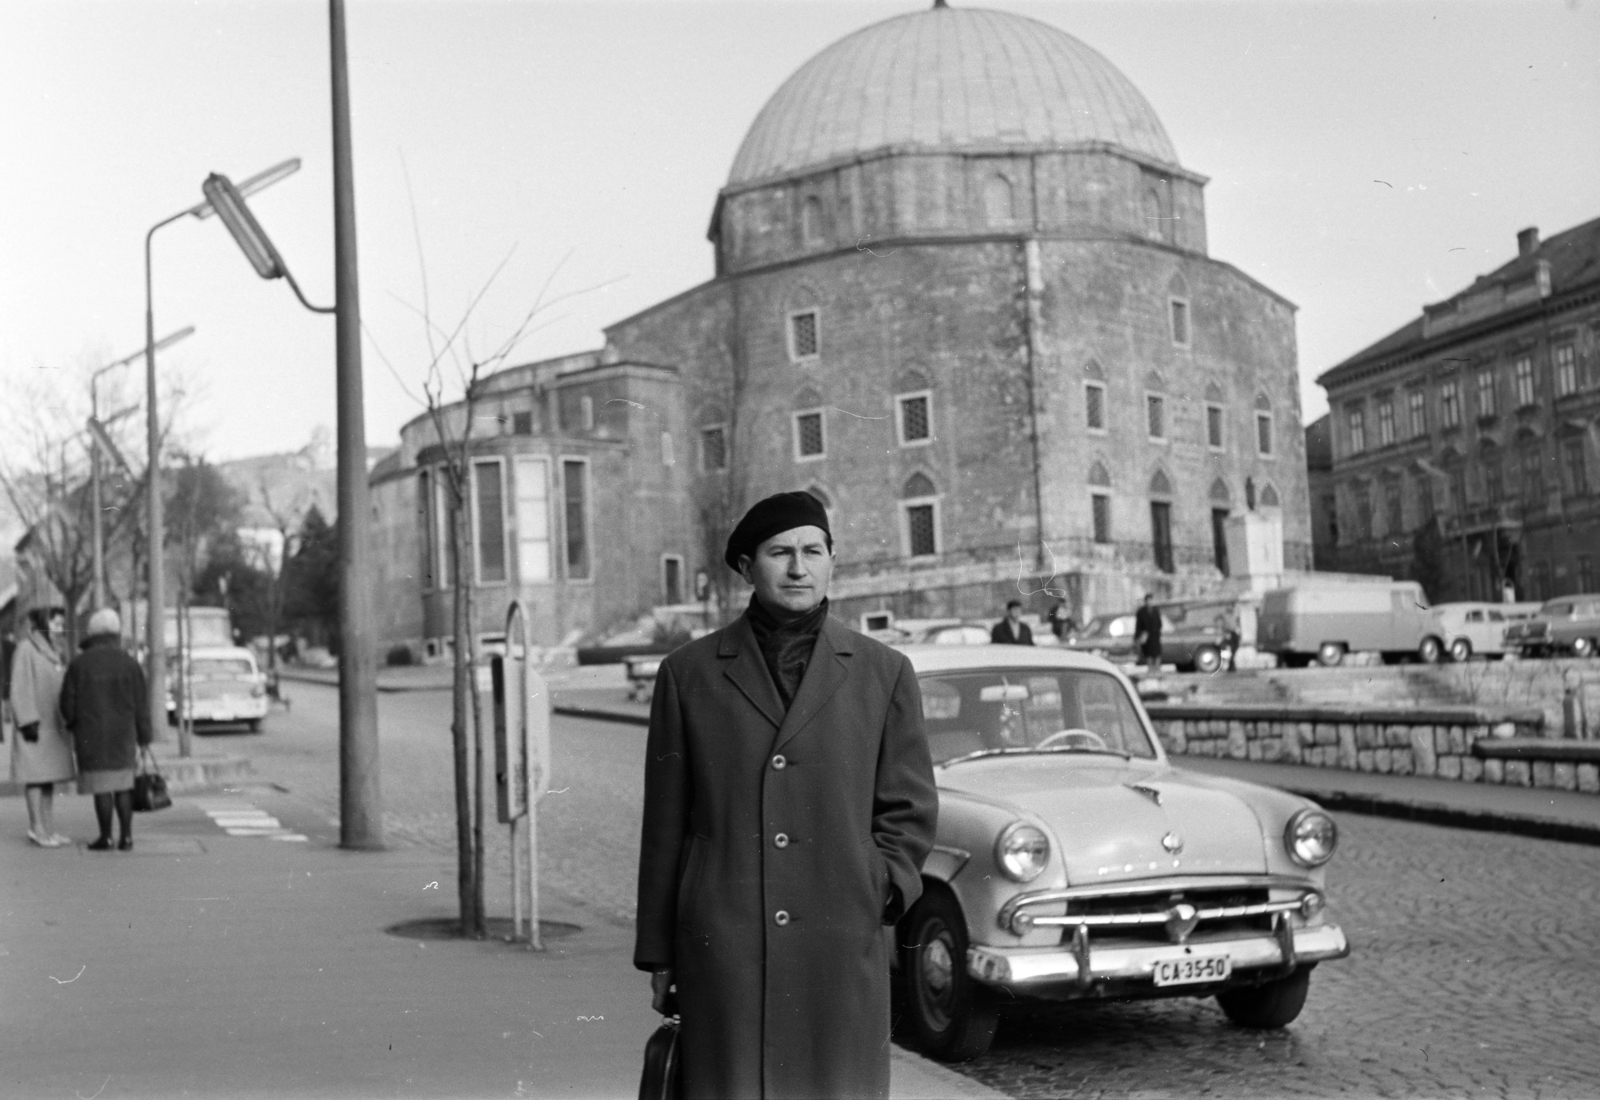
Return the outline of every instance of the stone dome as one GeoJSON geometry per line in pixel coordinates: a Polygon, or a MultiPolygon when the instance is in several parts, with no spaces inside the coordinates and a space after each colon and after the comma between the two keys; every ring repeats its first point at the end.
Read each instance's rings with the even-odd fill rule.
{"type": "Polygon", "coordinates": [[[742,143],[730,173],[729,186],[737,186],[886,149],[937,151],[1058,147],[1102,141],[1142,158],[1176,166],[1177,154],[1159,118],[1137,88],[1098,52],[1058,28],[1026,17],[988,10],[938,6],[871,25],[829,46],[798,69],[765,104],[742,143]]]}

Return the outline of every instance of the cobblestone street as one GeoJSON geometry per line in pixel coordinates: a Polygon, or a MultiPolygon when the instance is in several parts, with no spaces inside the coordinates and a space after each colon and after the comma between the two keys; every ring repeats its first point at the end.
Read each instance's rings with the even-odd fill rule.
{"type": "MultiPolygon", "coordinates": [[[[990,1054],[959,1069],[986,1084],[1016,1097],[1600,1097],[1600,1001],[1587,965],[1600,943],[1600,848],[1341,814],[1342,846],[1330,872],[1331,911],[1353,941],[1352,957],[1317,969],[1306,1010],[1285,1032],[1257,1033],[1234,1028],[1211,1000],[1037,1007],[1006,1017],[990,1054]]],[[[540,810],[541,885],[611,924],[631,920],[644,730],[636,727],[557,717],[554,728],[555,789],[540,810]]],[[[453,849],[447,691],[380,696],[384,796],[390,843],[453,849]]],[[[251,755],[261,779],[281,782],[328,817],[337,812],[335,693],[331,688],[295,684],[293,716],[274,714],[264,735],[207,737],[202,746],[251,755]]],[[[505,910],[505,839],[490,806],[487,821],[490,911],[505,910]]]]}
{"type": "Polygon", "coordinates": [[[1004,1019],[992,1052],[961,1070],[1016,1097],[1478,1097],[1591,1097],[1600,1095],[1600,1006],[1589,966],[1600,937],[1600,849],[1344,814],[1339,816],[1343,842],[1329,878],[1333,912],[1352,940],[1352,957],[1317,968],[1304,1014],[1284,1032],[1256,1033],[1232,1027],[1212,1000],[1040,1007],[1004,1019]]]}

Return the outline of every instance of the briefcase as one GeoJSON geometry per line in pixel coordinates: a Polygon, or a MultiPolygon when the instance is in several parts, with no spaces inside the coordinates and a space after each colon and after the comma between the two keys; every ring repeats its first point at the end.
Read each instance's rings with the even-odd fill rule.
{"type": "Polygon", "coordinates": [[[678,1022],[677,1018],[665,1018],[647,1042],[639,1091],[639,1100],[679,1100],[680,1092],[679,1045],[678,1022]]]}

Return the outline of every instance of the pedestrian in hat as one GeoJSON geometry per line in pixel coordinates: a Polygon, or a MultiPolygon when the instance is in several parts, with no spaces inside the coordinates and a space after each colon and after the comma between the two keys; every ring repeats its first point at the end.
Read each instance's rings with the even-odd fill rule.
{"type": "Polygon", "coordinates": [[[16,728],[11,763],[13,781],[23,785],[29,822],[27,836],[34,845],[53,849],[70,843],[70,838],[55,831],[53,812],[55,785],[72,780],[75,771],[71,741],[62,726],[59,705],[65,663],[58,647],[66,623],[62,609],[33,608],[27,612],[24,633],[14,652],[10,682],[10,703],[16,728]]]}
{"type": "Polygon", "coordinates": [[[729,537],[724,561],[755,588],[751,603],[733,624],[670,653],[657,675],[647,746],[634,965],[651,972],[656,1009],[667,1012],[672,991],[680,1017],[683,1097],[885,1097],[889,1086],[889,940],[884,933],[921,894],[920,868],[933,843],[937,801],[916,679],[907,657],[829,619],[827,593],[835,558],[826,510],[807,492],[770,496],[750,509],[729,537]]]}
{"type": "Polygon", "coordinates": [[[150,745],[152,738],[148,712],[146,680],[138,663],[120,647],[120,619],[114,610],[104,608],[91,615],[83,648],[68,667],[62,685],[61,708],[63,718],[74,739],[79,769],[78,792],[92,794],[100,836],[86,847],[96,851],[110,850],[113,810],[119,825],[118,851],[132,850],[133,785],[139,749],[150,745]]]}

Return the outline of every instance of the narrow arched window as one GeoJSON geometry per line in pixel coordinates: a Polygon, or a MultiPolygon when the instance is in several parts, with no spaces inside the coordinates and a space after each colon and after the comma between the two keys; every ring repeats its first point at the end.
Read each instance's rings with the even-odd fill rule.
{"type": "Polygon", "coordinates": [[[1015,219],[1013,188],[1009,180],[1003,175],[997,173],[988,177],[983,186],[983,198],[985,221],[991,225],[1002,225],[1010,223],[1015,219]]]}
{"type": "Polygon", "coordinates": [[[802,238],[807,245],[822,244],[824,239],[822,209],[820,200],[815,195],[805,199],[802,205],[801,218],[802,238]]]}
{"type": "Polygon", "coordinates": [[[940,503],[934,483],[927,475],[919,472],[907,479],[902,489],[901,516],[902,537],[906,555],[913,558],[924,558],[938,555],[940,546],[940,503]]]}

